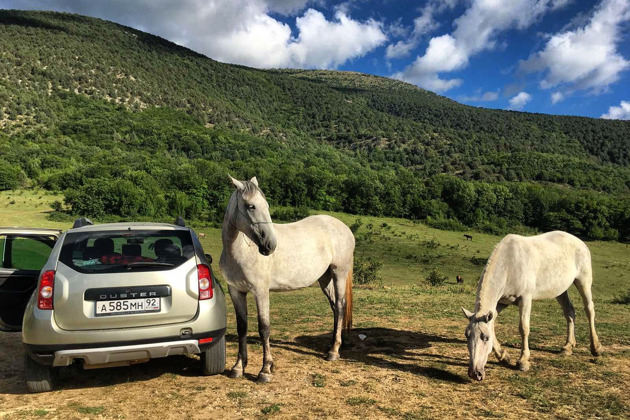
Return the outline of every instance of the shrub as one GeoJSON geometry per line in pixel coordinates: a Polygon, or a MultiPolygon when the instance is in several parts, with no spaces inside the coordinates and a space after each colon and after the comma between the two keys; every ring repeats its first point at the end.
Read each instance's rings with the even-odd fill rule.
{"type": "Polygon", "coordinates": [[[16,167],[11,165],[7,162],[3,160],[0,160],[0,191],[7,190],[16,189],[19,185],[19,179],[20,169],[16,167]]]}
{"type": "Polygon", "coordinates": [[[54,200],[50,205],[50,206],[54,211],[59,212],[63,211],[63,203],[59,200],[54,200]]]}
{"type": "Polygon", "coordinates": [[[462,231],[469,230],[461,222],[455,219],[437,218],[427,217],[426,222],[427,225],[434,228],[443,230],[458,231],[462,231]]]}
{"type": "Polygon", "coordinates": [[[275,209],[272,215],[272,219],[276,220],[283,221],[291,222],[300,220],[305,218],[309,216],[309,209],[305,206],[300,206],[298,207],[280,207],[275,209]]]}
{"type": "Polygon", "coordinates": [[[432,286],[439,286],[443,284],[448,278],[449,277],[445,275],[438,270],[434,268],[429,273],[425,278],[428,283],[432,286]]]}
{"type": "Polygon", "coordinates": [[[360,285],[373,285],[382,283],[382,279],[378,272],[383,265],[382,261],[372,257],[363,258],[355,255],[353,271],[353,281],[360,285]]]}
{"type": "Polygon", "coordinates": [[[471,263],[472,263],[475,265],[482,266],[486,265],[488,259],[487,258],[477,257],[474,256],[470,258],[471,263]]]}
{"type": "Polygon", "coordinates": [[[623,292],[619,295],[616,295],[612,301],[613,303],[620,304],[630,304],[630,289],[625,292],[623,292]]]}
{"type": "Polygon", "coordinates": [[[353,224],[349,227],[352,233],[356,235],[356,234],[359,229],[363,224],[362,220],[357,218],[353,224]]]}

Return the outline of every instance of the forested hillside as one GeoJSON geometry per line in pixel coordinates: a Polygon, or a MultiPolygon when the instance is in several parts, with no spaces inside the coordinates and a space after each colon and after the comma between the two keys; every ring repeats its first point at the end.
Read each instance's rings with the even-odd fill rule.
{"type": "Polygon", "coordinates": [[[468,227],[500,232],[524,226],[541,230],[564,229],[585,237],[630,240],[630,122],[531,114],[469,107],[398,81],[362,74],[326,71],[259,70],[220,63],[157,37],[105,21],[75,15],[38,12],[0,11],[0,189],[39,187],[64,192],[67,210],[94,217],[113,216],[165,218],[181,212],[190,218],[219,220],[231,187],[225,181],[228,172],[241,178],[257,175],[272,204],[422,219],[435,226],[454,229],[468,227]]]}

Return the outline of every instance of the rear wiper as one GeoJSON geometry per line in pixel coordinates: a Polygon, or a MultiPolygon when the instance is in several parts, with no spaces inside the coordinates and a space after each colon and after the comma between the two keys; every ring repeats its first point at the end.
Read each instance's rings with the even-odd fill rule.
{"type": "Polygon", "coordinates": [[[174,264],[161,262],[132,262],[134,263],[130,263],[123,265],[125,269],[130,270],[134,268],[156,267],[174,267],[174,264]]]}

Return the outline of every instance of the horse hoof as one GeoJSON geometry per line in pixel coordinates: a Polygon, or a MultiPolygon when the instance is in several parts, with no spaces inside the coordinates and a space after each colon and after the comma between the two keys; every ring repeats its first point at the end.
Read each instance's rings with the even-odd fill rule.
{"type": "Polygon", "coordinates": [[[243,370],[241,369],[232,369],[229,374],[229,378],[239,378],[243,376],[243,370]]]}
{"type": "Polygon", "coordinates": [[[591,354],[596,357],[598,357],[602,355],[603,351],[603,346],[601,345],[596,346],[598,347],[591,347],[591,354]]]}
{"type": "Polygon", "coordinates": [[[522,371],[529,371],[530,367],[530,366],[529,362],[525,361],[521,361],[517,362],[517,369],[521,370],[522,371]]]}
{"type": "Polygon", "coordinates": [[[340,356],[339,355],[338,353],[335,353],[329,352],[326,358],[327,361],[334,361],[338,360],[340,356]]]}
{"type": "Polygon", "coordinates": [[[504,350],[502,354],[500,360],[499,358],[500,363],[502,363],[506,365],[509,365],[511,360],[509,354],[504,350]]]}
{"type": "Polygon", "coordinates": [[[563,347],[561,351],[561,354],[564,356],[571,356],[573,354],[572,347],[563,347]]]}
{"type": "Polygon", "coordinates": [[[260,383],[267,383],[271,382],[272,376],[271,374],[260,372],[257,378],[257,382],[260,383]]]}

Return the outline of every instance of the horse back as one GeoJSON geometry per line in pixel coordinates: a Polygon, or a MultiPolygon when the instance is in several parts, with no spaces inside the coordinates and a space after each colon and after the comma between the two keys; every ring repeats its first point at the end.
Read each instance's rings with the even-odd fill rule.
{"type": "Polygon", "coordinates": [[[515,287],[507,287],[508,290],[516,290],[523,294],[530,294],[534,300],[553,298],[567,290],[577,277],[591,276],[591,261],[589,249],[582,241],[574,236],[562,231],[555,231],[531,237],[521,237],[513,234],[505,253],[513,259],[513,266],[509,273],[508,281],[519,284],[515,287]]]}

